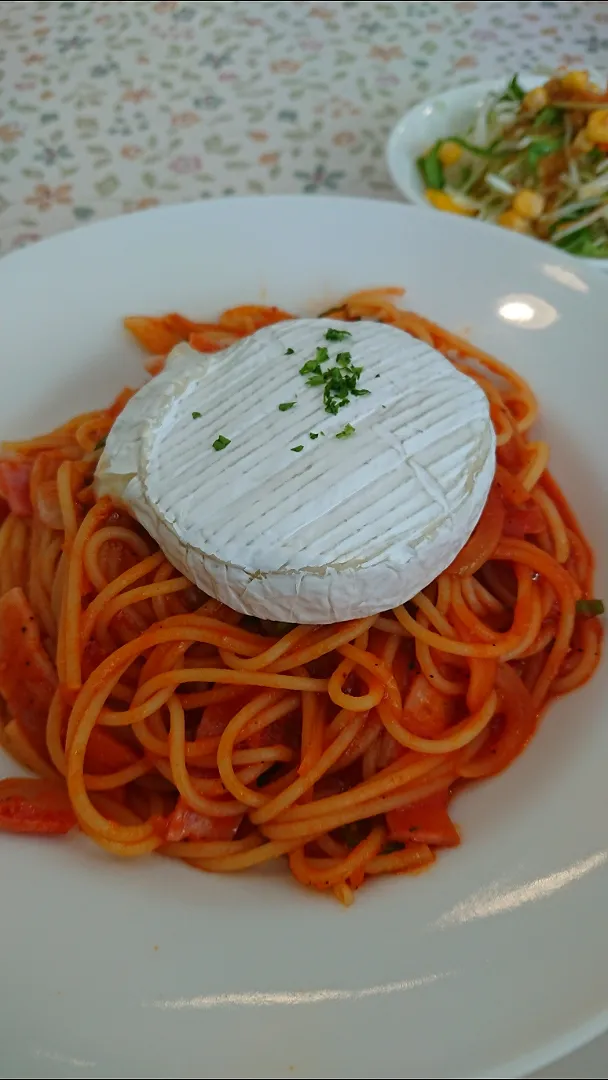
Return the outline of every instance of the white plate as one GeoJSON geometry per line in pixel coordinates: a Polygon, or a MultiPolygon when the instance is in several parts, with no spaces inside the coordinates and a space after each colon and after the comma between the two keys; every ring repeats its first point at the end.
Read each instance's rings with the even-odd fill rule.
{"type": "MultiPolygon", "coordinates": [[[[604,664],[590,686],[552,707],[530,749],[506,774],[460,796],[455,808],[465,841],[424,876],[378,882],[362,890],[351,910],[297,887],[285,872],[208,877],[159,858],[117,862],[80,837],[61,841],[0,836],[2,867],[0,894],[0,1075],[26,1077],[467,1077],[518,1077],[608,1027],[608,967],[605,950],[608,899],[607,794],[608,727],[605,721],[608,665],[604,664]]],[[[196,203],[101,223],[21,251],[0,263],[0,430],[4,437],[37,432],[84,408],[109,400],[123,383],[141,379],[141,357],[120,330],[122,314],[179,309],[208,317],[236,301],[266,301],[311,314],[356,287],[404,283],[411,306],[470,336],[528,376],[540,397],[556,473],[601,557],[599,595],[604,590],[607,486],[605,327],[608,290],[603,279],[550,249],[497,229],[388,203],[302,197],[196,203]],[[505,315],[529,317],[518,324],[505,315]]]]}
{"type": "MultiPolygon", "coordinates": [[[[503,92],[509,81],[508,75],[495,79],[475,82],[450,89],[418,103],[405,113],[392,130],[387,144],[386,157],[389,172],[395,185],[408,200],[418,205],[429,207],[423,181],[416,163],[418,158],[439,139],[452,135],[466,133],[475,119],[476,114],[490,93],[503,92]]],[[[526,91],[546,82],[547,76],[522,73],[517,76],[521,86],[526,91]]],[[[603,269],[608,269],[608,259],[596,259],[577,256],[577,262],[588,263],[603,269]]],[[[606,79],[591,72],[591,78],[603,85],[606,79]]]]}

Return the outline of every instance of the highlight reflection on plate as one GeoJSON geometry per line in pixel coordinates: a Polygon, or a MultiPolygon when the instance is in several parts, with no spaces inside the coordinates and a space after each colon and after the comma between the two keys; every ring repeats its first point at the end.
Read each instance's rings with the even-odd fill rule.
{"type": "Polygon", "coordinates": [[[514,294],[505,297],[500,301],[497,310],[499,316],[506,321],[526,329],[544,329],[551,325],[559,316],[557,309],[551,304],[539,297],[529,294],[514,294]]]}

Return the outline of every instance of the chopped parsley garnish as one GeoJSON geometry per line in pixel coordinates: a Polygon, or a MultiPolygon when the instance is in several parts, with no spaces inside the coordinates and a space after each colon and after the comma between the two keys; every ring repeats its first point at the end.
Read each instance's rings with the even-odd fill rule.
{"type": "Polygon", "coordinates": [[[107,435],[101,438],[96,444],[94,448],[95,451],[101,450],[105,447],[107,439],[107,435]]]}
{"type": "Polygon", "coordinates": [[[600,599],[588,599],[584,598],[578,600],[576,604],[576,613],[583,616],[587,617],[602,616],[605,612],[605,607],[604,602],[600,599]]]}
{"type": "Polygon", "coordinates": [[[325,339],[329,341],[340,341],[352,336],[350,331],[333,328],[329,328],[325,334],[325,339]]]}
{"type": "Polygon", "coordinates": [[[316,440],[319,436],[319,433],[315,432],[310,432],[308,437],[312,440],[316,440]]]}
{"type": "Polygon", "coordinates": [[[214,450],[219,451],[224,449],[230,444],[231,440],[220,434],[212,444],[214,450]]]}
{"type": "Polygon", "coordinates": [[[290,347],[286,350],[285,355],[293,355],[295,351],[294,349],[290,347]]]}
{"type": "Polygon", "coordinates": [[[336,438],[347,438],[355,433],[355,428],[348,422],[341,432],[336,433],[336,438]]]}
{"type": "Polygon", "coordinates": [[[286,402],[278,404],[278,409],[283,412],[288,410],[292,408],[296,405],[296,401],[292,401],[290,402],[286,402]]]}
{"type": "MultiPolygon", "coordinates": [[[[309,360],[299,369],[299,373],[302,375],[321,374],[321,369],[320,365],[321,361],[316,356],[314,359],[309,360]]],[[[317,350],[318,353],[321,350],[317,350]]]]}
{"type": "Polygon", "coordinates": [[[195,419],[201,418],[202,414],[200,411],[193,411],[192,414],[192,418],[195,419]]]}
{"type": "Polygon", "coordinates": [[[340,353],[337,358],[339,366],[328,369],[324,372],[324,402],[325,410],[331,414],[336,415],[341,408],[348,404],[350,395],[359,396],[364,392],[356,386],[363,368],[352,366],[350,353],[340,353]]]}
{"type": "Polygon", "coordinates": [[[303,443],[299,445],[291,448],[292,452],[296,452],[298,453],[302,451],[304,447],[303,448],[303,443]]]}
{"type": "MultiPolygon", "coordinates": [[[[322,368],[330,359],[328,349],[322,345],[316,349],[315,356],[304,363],[299,369],[299,373],[306,378],[307,385],[311,387],[323,386],[323,400],[325,411],[333,415],[349,403],[352,397],[368,395],[370,391],[357,385],[363,370],[362,366],[355,366],[352,361],[352,354],[347,351],[338,352],[335,359],[335,366],[322,368]]],[[[341,331],[330,328],[325,335],[328,340],[340,340],[351,335],[349,331],[341,331]]]]}

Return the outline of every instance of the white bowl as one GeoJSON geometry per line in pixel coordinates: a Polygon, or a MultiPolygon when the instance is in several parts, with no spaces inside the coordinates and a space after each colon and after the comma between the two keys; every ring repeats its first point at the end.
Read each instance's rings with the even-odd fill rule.
{"type": "MultiPolygon", "coordinates": [[[[518,1078],[608,1027],[608,967],[605,948],[608,901],[607,738],[608,664],[603,663],[588,686],[552,704],[529,748],[504,774],[461,793],[453,806],[464,845],[442,855],[430,873],[371,883],[348,911],[295,885],[285,869],[230,875],[201,874],[163,858],[114,859],[79,834],[65,839],[1,835],[0,940],[0,1077],[96,1078],[359,1078],[518,1078]]],[[[142,355],[121,329],[124,314],[178,310],[207,319],[237,302],[269,302],[305,314],[318,313],[350,291],[376,285],[405,285],[408,305],[499,356],[529,379],[540,400],[542,429],[551,446],[551,465],[599,557],[597,596],[607,596],[608,443],[605,438],[607,281],[565,254],[498,228],[391,202],[305,196],[212,200],[135,214],[70,232],[0,259],[0,438],[31,434],[110,400],[123,385],[143,382],[142,355]]],[[[16,766],[0,753],[0,775],[14,774],[16,766]]]]}
{"type": "MultiPolygon", "coordinates": [[[[463,134],[470,128],[477,112],[490,93],[504,91],[509,81],[508,75],[498,78],[476,82],[449,89],[433,97],[423,100],[406,112],[393,129],[388,141],[386,155],[388,169],[394,183],[408,201],[424,206],[430,206],[425,194],[425,187],[417,165],[417,159],[438,140],[458,133],[463,134]]],[[[519,73],[518,80],[523,90],[527,91],[546,82],[548,76],[529,73],[519,73]]],[[[608,266],[608,259],[598,259],[576,256],[578,261],[586,262],[605,270],[608,266]]],[[[605,80],[590,71],[591,78],[603,84],[605,80]]]]}

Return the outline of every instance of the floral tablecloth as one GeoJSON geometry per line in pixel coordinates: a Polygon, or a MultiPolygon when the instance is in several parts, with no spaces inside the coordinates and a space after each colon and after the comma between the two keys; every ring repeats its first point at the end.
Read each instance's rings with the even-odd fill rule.
{"type": "Polygon", "coordinates": [[[240,193],[320,191],[391,198],[396,194],[385,169],[384,144],[392,124],[415,100],[448,85],[523,68],[601,65],[608,56],[608,4],[537,2],[332,2],[328,0],[215,2],[103,2],[0,1],[0,252],[5,252],[80,223],[162,203],[240,193]]]}

